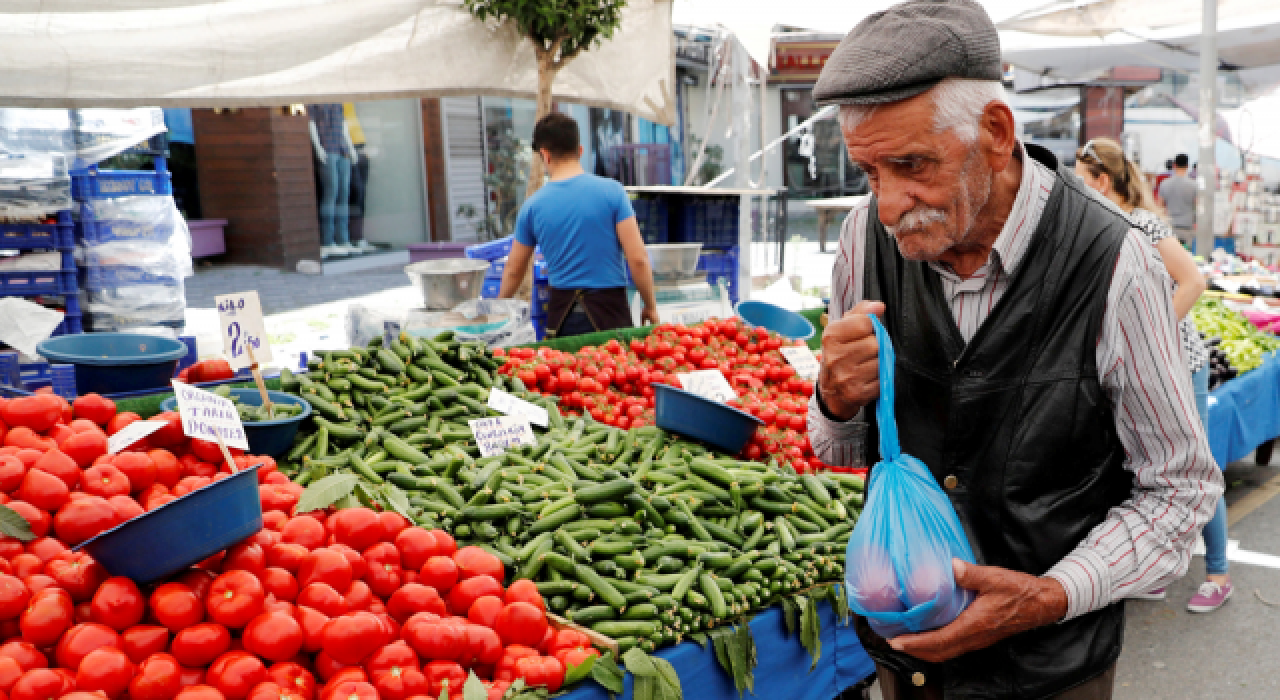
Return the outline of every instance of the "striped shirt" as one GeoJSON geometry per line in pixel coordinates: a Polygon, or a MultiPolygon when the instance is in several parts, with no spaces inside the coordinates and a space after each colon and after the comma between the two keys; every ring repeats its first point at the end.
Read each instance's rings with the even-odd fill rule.
{"type": "MultiPolygon", "coordinates": [[[[1171,296],[1172,281],[1145,234],[1132,228],[1123,244],[1114,270],[1096,352],[1101,382],[1113,406],[1119,436],[1126,454],[1124,467],[1134,475],[1133,493],[1046,575],[1060,582],[1069,598],[1066,620],[1105,606],[1126,596],[1164,586],[1186,573],[1196,537],[1213,514],[1224,485],[1199,420],[1186,357],[1180,345],[1171,296]]],[[[1013,207],[985,265],[965,280],[942,264],[930,264],[940,277],[954,317],[964,339],[969,342],[1006,290],[1026,250],[1043,212],[1056,175],[1038,162],[1023,156],[1023,175],[1013,207]]],[[[829,318],[835,321],[863,298],[864,240],[871,205],[868,197],[851,211],[845,221],[833,270],[829,318]]],[[[849,464],[854,455],[863,454],[865,427],[860,415],[847,422],[832,421],[822,411],[815,392],[808,414],[809,438],[818,457],[828,464],[849,464]]]]}

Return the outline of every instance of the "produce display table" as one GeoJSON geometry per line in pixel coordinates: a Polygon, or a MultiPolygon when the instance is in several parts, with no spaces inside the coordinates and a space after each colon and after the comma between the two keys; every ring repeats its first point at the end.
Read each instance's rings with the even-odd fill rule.
{"type": "Polygon", "coordinates": [[[1221,467],[1246,456],[1255,449],[1280,435],[1280,357],[1271,354],[1265,358],[1261,366],[1226,382],[1211,393],[1209,401],[1208,431],[1212,454],[1221,467]]]}
{"type": "MultiPolygon", "coordinates": [[[[841,625],[829,601],[823,600],[818,607],[821,619],[821,655],[816,668],[810,673],[811,658],[799,641],[798,632],[788,636],[782,611],[777,605],[757,615],[750,624],[757,649],[758,665],[754,670],[754,693],[747,693],[745,697],[797,700],[829,700],[875,671],[874,664],[861,646],[852,625],[841,625]]],[[[710,643],[705,649],[695,641],[687,641],[677,646],[661,650],[654,654],[668,660],[679,674],[685,697],[700,700],[738,700],[739,696],[729,675],[720,667],[710,643]]],[[[562,697],[566,700],[610,700],[607,691],[594,681],[588,681],[562,697]]],[[[622,700],[632,698],[632,676],[628,673],[622,700]]]]}

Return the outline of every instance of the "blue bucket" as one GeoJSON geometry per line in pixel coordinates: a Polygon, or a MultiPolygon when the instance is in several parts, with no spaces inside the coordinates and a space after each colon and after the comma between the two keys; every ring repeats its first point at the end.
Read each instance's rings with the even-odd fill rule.
{"type": "Polygon", "coordinates": [[[105,567],[112,576],[124,576],[140,584],[155,582],[195,564],[259,531],[263,524],[257,477],[257,464],[179,498],[98,535],[73,549],[86,552],[105,567]]]}
{"type": "Polygon", "coordinates": [[[750,414],[732,407],[665,384],[652,384],[655,391],[655,404],[656,424],[662,429],[699,440],[720,448],[727,452],[736,453],[742,450],[762,421],[750,414]]]}
{"type": "Polygon", "coordinates": [[[110,394],[168,386],[177,364],[187,353],[187,347],[183,342],[163,336],[129,333],[86,333],[52,337],[37,344],[37,352],[52,363],[75,365],[76,391],[82,395],[88,393],[110,394]]]}
{"type": "MultiPolygon", "coordinates": [[[[302,412],[295,416],[268,421],[242,423],[249,446],[248,454],[276,457],[286,452],[292,444],[300,425],[313,412],[310,403],[300,397],[283,392],[268,390],[268,397],[273,404],[284,404],[301,405],[302,412]]],[[[261,405],[261,393],[255,388],[232,388],[231,393],[242,403],[255,406],[261,405]]],[[[176,397],[170,397],[160,404],[161,412],[176,410],[176,397]]]]}
{"type": "Polygon", "coordinates": [[[762,327],[794,340],[806,340],[813,336],[815,329],[807,319],[796,313],[763,301],[745,300],[738,303],[735,308],[737,316],[750,325],[762,327]]]}

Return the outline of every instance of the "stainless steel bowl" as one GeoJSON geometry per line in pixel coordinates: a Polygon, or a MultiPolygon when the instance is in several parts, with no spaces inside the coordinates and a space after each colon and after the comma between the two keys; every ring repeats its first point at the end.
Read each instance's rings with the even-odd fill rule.
{"type": "Polygon", "coordinates": [[[646,247],[652,266],[655,275],[668,276],[695,272],[702,245],[701,243],[681,243],[679,244],[651,244],[646,247]]]}
{"type": "Polygon", "coordinates": [[[459,258],[422,261],[405,266],[404,271],[423,298],[424,306],[429,310],[450,310],[462,302],[477,299],[481,293],[484,275],[489,266],[488,261],[459,258]]]}

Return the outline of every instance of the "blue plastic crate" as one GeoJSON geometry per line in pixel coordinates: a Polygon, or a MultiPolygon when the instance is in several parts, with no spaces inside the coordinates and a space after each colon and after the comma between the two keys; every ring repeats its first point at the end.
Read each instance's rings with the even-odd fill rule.
{"type": "Polygon", "coordinates": [[[114,266],[97,266],[81,268],[84,272],[83,279],[83,288],[88,289],[114,289],[124,286],[141,285],[164,286],[174,287],[182,283],[181,277],[159,273],[140,267],[114,266]]]}
{"type": "Polygon", "coordinates": [[[485,279],[494,279],[501,280],[505,271],[506,259],[491,260],[489,268],[485,271],[485,279]]]}
{"type": "Polygon", "coordinates": [[[72,334],[78,334],[83,332],[82,316],[78,313],[68,313],[64,314],[64,318],[55,329],[51,335],[58,336],[72,334]]]}
{"type": "Polygon", "coordinates": [[[167,224],[155,225],[141,222],[80,220],[75,223],[73,239],[91,244],[114,242],[152,242],[161,243],[169,241],[174,231],[174,226],[167,224]]]}
{"type": "Polygon", "coordinates": [[[72,295],[77,291],[75,269],[55,271],[0,271],[0,296],[72,295]]]}
{"type": "Polygon", "coordinates": [[[546,330],[545,318],[534,317],[532,321],[535,331],[537,340],[540,341],[545,340],[546,330]]]}
{"type": "Polygon", "coordinates": [[[73,222],[69,211],[62,211],[58,213],[56,223],[34,224],[0,224],[0,249],[13,250],[56,249],[65,251],[74,248],[73,222]]]}
{"type": "Polygon", "coordinates": [[[632,200],[632,205],[643,240],[647,244],[662,244],[668,242],[669,230],[669,212],[666,198],[660,197],[654,198],[640,197],[632,200]]]}
{"type": "Polygon", "coordinates": [[[720,279],[724,279],[731,301],[735,303],[739,300],[738,277],[738,252],[736,248],[728,250],[704,252],[700,254],[696,269],[707,271],[707,282],[715,287],[720,279]]]}
{"type": "Polygon", "coordinates": [[[670,241],[674,243],[702,243],[704,248],[718,249],[736,247],[739,243],[739,198],[731,196],[723,197],[685,197],[679,205],[679,210],[671,216],[672,222],[669,234],[670,241]]]}
{"type": "MultiPolygon", "coordinates": [[[[144,195],[172,195],[172,185],[169,173],[162,169],[155,171],[119,171],[99,170],[94,166],[84,170],[76,170],[71,172],[72,196],[76,200],[144,195]]],[[[162,161],[157,160],[157,166],[163,167],[162,161]]]]}
{"type": "Polygon", "coordinates": [[[481,298],[488,299],[496,299],[500,293],[501,285],[501,279],[486,277],[482,283],[481,298]]]}
{"type": "Polygon", "coordinates": [[[534,277],[535,281],[539,280],[546,281],[549,279],[546,260],[536,256],[534,263],[534,277]]]}
{"type": "Polygon", "coordinates": [[[469,259],[496,260],[507,257],[512,247],[514,235],[464,248],[464,255],[469,259]]]}

